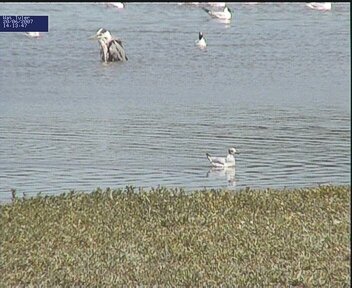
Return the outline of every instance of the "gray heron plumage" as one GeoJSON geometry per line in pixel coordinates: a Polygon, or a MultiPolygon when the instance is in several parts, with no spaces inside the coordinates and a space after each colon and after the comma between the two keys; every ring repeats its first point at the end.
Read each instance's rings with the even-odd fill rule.
{"type": "Polygon", "coordinates": [[[109,62],[123,61],[122,62],[129,60],[126,54],[121,40],[117,38],[114,38],[111,33],[107,30],[103,28],[100,28],[91,38],[97,38],[100,45],[100,52],[101,60],[106,63],[109,62]]]}

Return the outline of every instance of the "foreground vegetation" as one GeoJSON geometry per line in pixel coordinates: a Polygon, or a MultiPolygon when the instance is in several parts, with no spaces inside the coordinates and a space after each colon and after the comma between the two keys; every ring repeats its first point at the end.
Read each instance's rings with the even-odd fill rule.
{"type": "Polygon", "coordinates": [[[73,192],[57,196],[36,197],[31,199],[14,199],[13,203],[0,206],[0,287],[18,286],[67,287],[110,287],[125,284],[129,286],[145,285],[174,286],[215,286],[219,285],[245,287],[349,287],[350,251],[349,240],[350,186],[325,186],[307,189],[254,191],[249,189],[238,192],[232,192],[219,190],[197,191],[191,194],[178,190],[160,188],[145,192],[137,192],[131,187],[121,190],[98,190],[90,194],[73,192]]]}

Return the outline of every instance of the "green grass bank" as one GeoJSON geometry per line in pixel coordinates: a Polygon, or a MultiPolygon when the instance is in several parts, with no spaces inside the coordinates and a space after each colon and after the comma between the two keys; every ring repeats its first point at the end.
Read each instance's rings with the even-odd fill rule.
{"type": "Polygon", "coordinates": [[[196,286],[257,287],[350,287],[350,186],[322,186],[316,188],[281,190],[245,190],[234,192],[223,190],[208,190],[186,193],[181,190],[160,188],[138,193],[131,187],[121,190],[98,190],[92,193],[68,193],[57,196],[40,196],[29,199],[15,199],[12,203],[0,206],[0,287],[108,287],[125,286],[192,287],[196,286]]]}

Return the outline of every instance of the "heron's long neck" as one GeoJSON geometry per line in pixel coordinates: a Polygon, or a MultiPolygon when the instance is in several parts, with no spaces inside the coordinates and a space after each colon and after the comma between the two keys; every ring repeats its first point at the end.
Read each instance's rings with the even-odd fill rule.
{"type": "Polygon", "coordinates": [[[113,38],[111,34],[110,33],[106,33],[106,35],[104,35],[107,42],[110,42],[113,38]]]}
{"type": "Polygon", "coordinates": [[[101,46],[101,56],[103,61],[106,62],[108,61],[108,49],[107,45],[104,40],[100,39],[99,42],[101,46]]]}

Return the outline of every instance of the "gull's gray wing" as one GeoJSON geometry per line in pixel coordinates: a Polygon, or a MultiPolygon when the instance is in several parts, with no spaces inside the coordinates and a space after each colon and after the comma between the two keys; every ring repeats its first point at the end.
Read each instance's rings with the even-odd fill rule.
{"type": "Polygon", "coordinates": [[[212,17],[216,18],[220,17],[218,16],[221,15],[222,12],[219,11],[219,12],[212,11],[206,8],[202,7],[202,9],[212,17]]]}
{"type": "Polygon", "coordinates": [[[210,157],[210,159],[213,164],[224,165],[225,165],[226,161],[226,158],[222,157],[210,157]]]}

